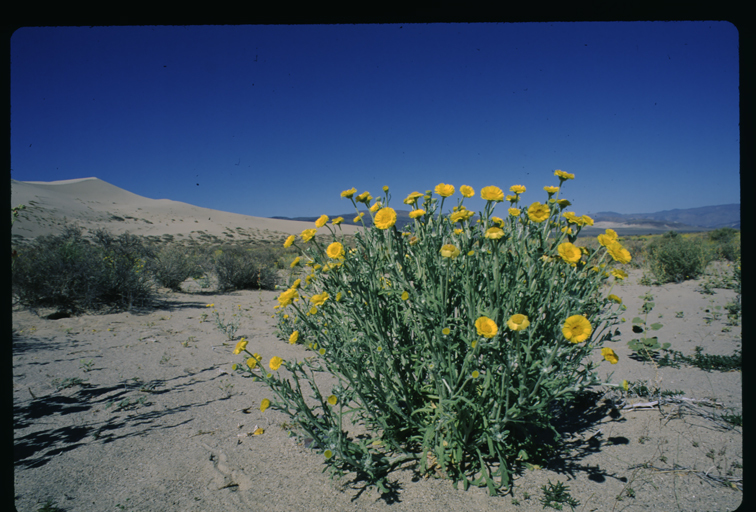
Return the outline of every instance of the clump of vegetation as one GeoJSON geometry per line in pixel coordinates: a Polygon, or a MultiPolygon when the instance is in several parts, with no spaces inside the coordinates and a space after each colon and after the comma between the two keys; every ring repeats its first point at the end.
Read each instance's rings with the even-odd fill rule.
{"type": "Polygon", "coordinates": [[[149,261],[149,269],[154,276],[156,280],[161,286],[169,288],[175,291],[180,290],[180,286],[187,278],[192,277],[201,273],[198,258],[183,246],[178,244],[171,244],[164,246],[157,251],[154,258],[149,261]]]}
{"type": "Polygon", "coordinates": [[[43,236],[19,250],[13,266],[13,293],[21,304],[31,307],[52,307],[72,312],[105,308],[128,309],[149,304],[154,299],[154,288],[150,274],[145,271],[145,264],[151,253],[139,237],[127,234],[115,237],[104,231],[96,231],[91,241],[84,238],[80,227],[66,226],[61,235],[43,236]]]}
{"type": "MultiPolygon", "coordinates": [[[[432,191],[411,193],[403,202],[412,207],[412,223],[399,231],[388,188],[376,202],[368,192],[344,191],[341,196],[350,199],[359,215],[372,218],[372,224],[356,235],[354,249],[348,248],[338,225],[344,220],[320,216],[314,227],[286,240],[285,245],[301,248],[301,258],[292,262],[302,273],[278,299],[279,331],[285,341],[305,344],[314,354],[300,362],[248,352],[246,343],[239,342],[233,352],[245,353],[246,365],[235,366],[239,372],[267,384],[273,396],[262,401],[260,409],[274,408],[288,414],[321,453],[335,476],[353,470],[384,491],[386,474],[407,461],[418,462],[421,472],[444,474],[456,484],[486,486],[493,495],[501,486],[509,486],[512,469],[518,460],[538,460],[551,451],[548,434],[555,439],[554,406],[569,402],[587,388],[600,383],[591,354],[599,350],[606,362],[617,363],[617,355],[604,344],[622,309],[620,298],[606,295],[605,283],[626,277],[626,272],[608,267],[615,262],[628,265],[632,258],[611,229],[600,235],[595,249],[582,249],[573,244],[582,227],[594,221],[566,210],[570,202],[559,198],[561,186],[574,175],[558,171],[559,186],[547,186],[544,201],[520,205],[524,186],[514,185],[507,196],[497,186],[484,187],[479,194],[487,202],[477,217],[460,200],[449,214],[443,206],[456,191],[452,185],[440,184],[432,191]],[[330,240],[322,244],[315,235],[321,227],[330,230],[330,240]],[[354,438],[348,425],[365,426],[365,433],[354,438]],[[498,217],[493,212],[498,202],[509,202],[498,217]],[[328,388],[323,387],[319,372],[330,374],[328,388]]],[[[460,187],[463,199],[475,195],[472,187],[460,187]]]]}
{"type": "Polygon", "coordinates": [[[708,233],[708,237],[715,244],[716,248],[717,257],[734,263],[740,259],[740,232],[736,229],[727,227],[717,229],[708,233]]]}
{"type": "Polygon", "coordinates": [[[265,289],[270,290],[274,289],[278,281],[278,276],[276,268],[278,261],[278,257],[270,252],[257,249],[247,249],[236,246],[226,246],[216,251],[214,257],[214,269],[218,278],[219,288],[223,291],[246,289],[265,289]]]}
{"type": "Polygon", "coordinates": [[[648,244],[648,259],[650,269],[657,281],[662,284],[671,282],[679,283],[689,279],[698,278],[704,271],[709,262],[716,257],[710,246],[699,243],[693,239],[685,238],[675,231],[671,231],[659,238],[648,244]]]}

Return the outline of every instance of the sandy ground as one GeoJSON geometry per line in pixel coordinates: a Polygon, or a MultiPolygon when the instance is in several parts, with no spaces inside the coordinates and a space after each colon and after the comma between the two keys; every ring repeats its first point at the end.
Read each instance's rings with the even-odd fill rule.
{"type": "MultiPolygon", "coordinates": [[[[571,425],[565,425],[566,450],[542,469],[525,470],[515,479],[513,494],[490,497],[484,489],[456,490],[449,481],[419,476],[409,466],[390,475],[396,491],[384,496],[349,477],[331,481],[324,471],[323,456],[305,447],[288,434],[285,415],[272,410],[260,413],[259,402],[268,395],[264,386],[232,373],[231,364],[242,360],[232,354],[233,346],[206,315],[208,302],[228,318],[235,312],[242,316],[238,336],[248,337],[250,351],[286,359],[306,357],[307,349],[276,339],[272,314],[277,292],[244,291],[221,295],[164,292],[158,310],[54,319],[19,308],[13,310],[13,371],[15,502],[18,512],[37,511],[47,499],[65,511],[334,511],[542,510],[543,485],[565,483],[583,511],[645,510],[726,511],[737,509],[742,499],[742,428],[724,429],[725,423],[701,416],[693,407],[708,414],[742,413],[741,372],[707,372],[694,368],[659,368],[631,359],[627,343],[632,336],[628,323],[611,345],[621,360],[615,365],[601,363],[602,376],[614,371],[614,382],[645,380],[667,390],[682,390],[685,398],[720,403],[713,408],[692,401],[647,409],[623,409],[619,394],[605,393],[585,410],[576,410],[571,425]],[[250,436],[259,426],[265,430],[263,435],[250,436]],[[718,483],[707,476],[728,480],[730,485],[718,483]]],[[[637,283],[643,272],[635,269],[626,283],[612,290],[626,301],[628,321],[638,314],[642,295],[651,290],[656,304],[650,319],[665,325],[657,334],[676,349],[690,356],[697,345],[714,354],[731,354],[741,346],[741,327],[728,325],[725,313],[713,319],[711,313],[734,298],[732,290],[717,289],[713,296],[698,292],[701,280],[650,288],[637,283]]],[[[625,400],[627,405],[650,401],[636,397],[625,400]]]]}

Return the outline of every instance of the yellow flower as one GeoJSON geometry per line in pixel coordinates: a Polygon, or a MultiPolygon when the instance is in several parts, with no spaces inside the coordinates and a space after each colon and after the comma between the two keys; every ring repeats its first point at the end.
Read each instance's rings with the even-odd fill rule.
{"type": "Polygon", "coordinates": [[[582,222],[581,225],[585,225],[592,226],[594,225],[594,220],[590,217],[586,215],[582,215],[580,218],[582,222]]]}
{"type": "Polygon", "coordinates": [[[261,359],[261,355],[256,353],[253,356],[247,359],[247,364],[252,370],[256,367],[258,363],[261,359]]]}
{"type": "Polygon", "coordinates": [[[514,331],[518,331],[523,330],[529,326],[529,321],[527,316],[520,314],[516,314],[511,316],[507,322],[507,326],[514,331]]]}
{"type": "Polygon", "coordinates": [[[519,216],[521,212],[522,211],[518,208],[509,208],[508,211],[509,214],[513,216],[519,216]]]}
{"type": "Polygon", "coordinates": [[[423,196],[424,195],[418,192],[413,192],[407,196],[408,197],[403,200],[404,204],[412,205],[416,203],[418,199],[418,198],[423,196]]]}
{"type": "Polygon", "coordinates": [[[241,340],[237,343],[235,348],[233,352],[233,354],[237,355],[239,354],[246,349],[248,342],[245,338],[241,338],[241,340]]]}
{"type": "Polygon", "coordinates": [[[565,212],[561,214],[569,223],[578,224],[581,222],[574,212],[565,212]]]}
{"type": "Polygon", "coordinates": [[[515,195],[507,195],[505,198],[507,201],[511,203],[516,202],[519,200],[519,196],[515,195]]]}
{"type": "Polygon", "coordinates": [[[567,242],[559,245],[558,247],[558,251],[563,260],[569,263],[577,263],[581,258],[581,252],[574,244],[567,242]]]}
{"type": "Polygon", "coordinates": [[[322,306],[329,297],[328,293],[324,291],[320,294],[314,295],[311,297],[311,301],[317,306],[322,306]]]}
{"type": "Polygon", "coordinates": [[[571,205],[571,203],[569,200],[565,199],[560,199],[556,201],[558,205],[562,208],[566,208],[566,207],[571,205]]]}
{"type": "Polygon", "coordinates": [[[550,196],[554,194],[559,191],[559,187],[551,186],[547,186],[543,188],[549,195],[550,196]]]}
{"type": "Polygon", "coordinates": [[[266,398],[262,400],[260,408],[261,412],[264,412],[270,405],[270,400],[266,398]]]}
{"type": "Polygon", "coordinates": [[[491,319],[487,317],[483,316],[476,319],[475,325],[478,334],[487,338],[493,338],[498,332],[498,328],[495,322],[491,319]]]}
{"type": "Polygon", "coordinates": [[[413,211],[409,213],[409,217],[413,219],[416,219],[426,214],[426,211],[422,209],[418,209],[413,211]]]}
{"type": "Polygon", "coordinates": [[[379,202],[374,203],[369,209],[369,211],[373,213],[377,211],[381,206],[381,203],[379,202]]]}
{"type": "Polygon", "coordinates": [[[339,302],[341,300],[342,296],[342,292],[338,292],[336,296],[336,301],[339,302]]]}
{"type": "Polygon", "coordinates": [[[496,240],[501,239],[504,235],[504,231],[501,229],[497,227],[492,227],[485,231],[485,238],[496,240]]]}
{"type": "Polygon", "coordinates": [[[330,395],[327,400],[330,405],[334,406],[336,405],[338,401],[338,397],[337,397],[334,395],[330,395]]]}
{"type": "Polygon", "coordinates": [[[406,291],[404,291],[401,296],[402,300],[407,301],[409,297],[409,293],[406,291]]]}
{"type": "Polygon", "coordinates": [[[623,380],[622,383],[622,387],[626,392],[629,388],[629,384],[627,380],[623,380]]]}
{"type": "Polygon", "coordinates": [[[300,236],[304,242],[309,242],[317,232],[316,229],[305,229],[300,235],[300,236]]]}
{"type": "Polygon", "coordinates": [[[332,242],[328,247],[326,252],[328,256],[332,259],[336,259],[343,258],[345,253],[344,254],[344,249],[341,243],[337,242],[332,242]]]}
{"type": "Polygon", "coordinates": [[[396,211],[389,207],[381,209],[375,216],[374,222],[376,227],[383,230],[387,229],[395,225],[397,218],[396,211]]]}
{"type": "Polygon", "coordinates": [[[415,245],[419,242],[419,238],[415,236],[412,236],[409,240],[410,247],[411,246],[415,245]]]}
{"type": "Polygon", "coordinates": [[[297,330],[293,332],[292,333],[289,338],[289,343],[291,344],[295,344],[298,340],[299,335],[299,331],[297,330]]]}
{"type": "Polygon", "coordinates": [[[329,449],[328,449],[324,451],[324,456],[326,459],[330,459],[333,455],[333,452],[329,449]]]}
{"type": "Polygon", "coordinates": [[[466,198],[468,198],[473,197],[475,193],[473,188],[469,186],[465,185],[461,185],[460,190],[461,194],[466,198]]]}
{"type": "Polygon", "coordinates": [[[284,248],[286,248],[290,247],[293,243],[295,241],[296,237],[295,235],[290,235],[286,240],[284,243],[284,248]]]}
{"type": "Polygon", "coordinates": [[[500,227],[503,227],[504,223],[503,219],[499,218],[501,217],[492,216],[491,219],[492,222],[500,227]]]}
{"type": "Polygon", "coordinates": [[[210,304],[208,304],[204,307],[214,307],[214,303],[210,304]]]}
{"type": "Polygon", "coordinates": [[[618,358],[617,356],[611,348],[605,347],[606,348],[602,348],[601,352],[603,357],[612,364],[616,364],[618,362],[618,358]]]}
{"type": "Polygon", "coordinates": [[[623,280],[628,277],[627,273],[620,269],[614,269],[610,272],[614,277],[618,279],[623,280]]]}
{"type": "Polygon", "coordinates": [[[294,288],[290,288],[279,295],[278,300],[281,307],[285,307],[289,305],[298,296],[298,292],[294,288]]]}
{"type": "Polygon", "coordinates": [[[450,333],[450,329],[447,327],[442,329],[442,334],[447,335],[451,334],[450,333]]]}
{"type": "Polygon", "coordinates": [[[300,285],[301,283],[301,279],[298,278],[292,283],[291,288],[292,290],[296,290],[300,285]]]}
{"type": "Polygon", "coordinates": [[[554,175],[559,177],[561,182],[570,179],[574,179],[574,174],[564,172],[564,171],[559,170],[555,170],[554,175]]]}
{"type": "Polygon", "coordinates": [[[280,357],[276,356],[273,356],[269,362],[269,365],[270,369],[275,371],[278,370],[281,365],[283,361],[280,357]]]}
{"type": "Polygon", "coordinates": [[[622,299],[617,296],[613,294],[610,294],[607,298],[612,301],[616,303],[620,304],[622,303],[622,299]]]}
{"type": "Polygon", "coordinates": [[[435,187],[435,192],[442,197],[449,197],[454,194],[455,189],[453,185],[441,183],[435,187]]]}
{"type": "Polygon", "coordinates": [[[356,188],[351,188],[353,189],[345,190],[342,192],[341,193],[341,197],[344,198],[351,198],[356,192],[356,188]]]}
{"type": "Polygon", "coordinates": [[[338,217],[334,219],[333,218],[332,223],[333,225],[337,225],[341,224],[344,220],[344,218],[342,217],[338,217]]]}
{"type": "Polygon", "coordinates": [[[301,260],[301,256],[297,256],[292,262],[290,265],[290,268],[293,268],[299,264],[301,260]]]}
{"type": "Polygon", "coordinates": [[[440,252],[443,257],[450,258],[456,258],[460,253],[459,249],[454,246],[455,245],[450,244],[446,244],[441,248],[440,252]]]}
{"type": "Polygon", "coordinates": [[[372,199],[372,197],[368,191],[366,191],[359,195],[355,198],[356,202],[361,202],[365,204],[369,204],[372,199]]]}
{"type": "Polygon", "coordinates": [[[592,331],[592,328],[588,320],[583,315],[573,315],[566,320],[562,330],[563,335],[567,338],[567,340],[573,343],[577,343],[585,341],[590,335],[592,331]]]}
{"type": "Polygon", "coordinates": [[[262,428],[258,428],[253,432],[253,436],[261,435],[264,433],[264,429],[262,428]]]}
{"type": "Polygon", "coordinates": [[[462,234],[465,231],[461,228],[455,228],[454,231],[455,234],[458,235],[462,234]]]}
{"type": "Polygon", "coordinates": [[[383,186],[382,189],[385,192],[383,193],[387,193],[389,191],[389,187],[387,186],[383,186]]]}
{"type": "Polygon", "coordinates": [[[327,215],[322,215],[316,220],[316,224],[315,222],[317,228],[321,228],[322,227],[328,222],[329,218],[327,215]]]}
{"type": "Polygon", "coordinates": [[[539,202],[533,202],[528,209],[528,216],[532,221],[537,222],[542,222],[548,219],[550,214],[548,206],[539,202]]]}
{"type": "Polygon", "coordinates": [[[360,221],[364,215],[364,212],[360,212],[358,216],[356,216],[353,220],[354,223],[360,222],[360,221]]]}
{"type": "Polygon", "coordinates": [[[631,255],[627,249],[623,248],[619,242],[614,242],[606,246],[609,253],[615,261],[625,264],[629,263],[631,260],[631,255]]]}
{"type": "Polygon", "coordinates": [[[476,379],[480,376],[479,371],[475,370],[476,371],[473,371],[471,376],[472,376],[473,379],[476,379]]]}
{"type": "Polygon", "coordinates": [[[512,185],[514,186],[510,187],[510,191],[514,192],[516,194],[520,194],[525,192],[527,188],[521,185],[512,185]]]}
{"type": "Polygon", "coordinates": [[[500,202],[504,200],[504,196],[503,191],[499,188],[495,186],[489,186],[481,188],[481,197],[487,201],[491,201],[500,202]]]}
{"type": "Polygon", "coordinates": [[[460,210],[455,212],[450,215],[450,221],[453,223],[462,222],[470,219],[474,214],[474,212],[469,210],[460,210]]]}

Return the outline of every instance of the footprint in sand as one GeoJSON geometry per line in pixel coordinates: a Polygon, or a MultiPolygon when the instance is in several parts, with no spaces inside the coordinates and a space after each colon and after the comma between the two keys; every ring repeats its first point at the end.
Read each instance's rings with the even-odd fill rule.
{"type": "Polygon", "coordinates": [[[251,479],[244,474],[242,470],[232,470],[228,465],[228,460],[226,454],[219,450],[215,450],[206,444],[202,443],[200,444],[210,452],[209,461],[213,464],[209,471],[212,475],[207,488],[213,491],[217,491],[226,488],[235,488],[242,491],[249,490],[252,486],[251,479]]]}

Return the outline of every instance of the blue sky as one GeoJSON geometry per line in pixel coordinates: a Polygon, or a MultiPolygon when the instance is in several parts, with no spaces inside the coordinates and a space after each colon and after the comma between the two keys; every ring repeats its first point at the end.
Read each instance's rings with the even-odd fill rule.
{"type": "MultiPolygon", "coordinates": [[[[376,195],[388,184],[395,209],[406,209],[401,200],[410,192],[431,189],[440,182],[474,187],[525,185],[524,204],[546,199],[542,186],[559,184],[552,172],[558,168],[577,176],[565,185],[561,196],[571,200],[578,214],[602,211],[642,213],[740,202],[738,30],[729,22],[639,22],[323,25],[88,27],[20,28],[11,38],[11,178],[22,181],[50,181],[94,176],[139,195],[254,216],[312,216],[350,212],[352,205],[339,194],[350,187],[376,195]]],[[[482,199],[466,200],[469,209],[481,209],[482,199]]]]}

